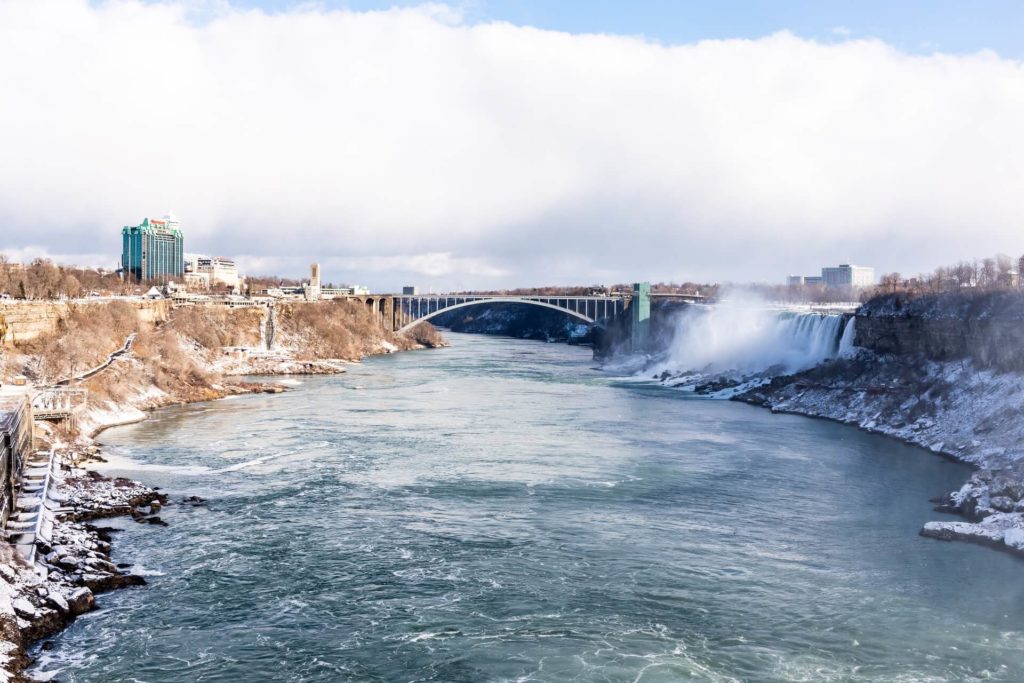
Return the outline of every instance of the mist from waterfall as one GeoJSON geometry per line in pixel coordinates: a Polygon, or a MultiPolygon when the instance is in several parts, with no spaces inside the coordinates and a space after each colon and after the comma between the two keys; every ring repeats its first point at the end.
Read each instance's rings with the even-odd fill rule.
{"type": "Polygon", "coordinates": [[[769,371],[773,374],[794,372],[810,368],[824,360],[852,353],[854,335],[853,320],[842,315],[774,308],[758,300],[740,295],[711,305],[698,305],[687,307],[676,320],[674,333],[665,354],[657,363],[659,371],[713,375],[731,373],[748,374],[769,371]]]}

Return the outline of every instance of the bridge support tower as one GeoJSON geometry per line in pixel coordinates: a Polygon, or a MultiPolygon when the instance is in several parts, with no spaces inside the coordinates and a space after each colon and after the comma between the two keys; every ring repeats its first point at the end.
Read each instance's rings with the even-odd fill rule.
{"type": "Polygon", "coordinates": [[[651,287],[649,282],[643,282],[633,284],[633,295],[629,308],[631,319],[631,348],[634,353],[642,352],[648,349],[650,334],[650,315],[651,287]]]}

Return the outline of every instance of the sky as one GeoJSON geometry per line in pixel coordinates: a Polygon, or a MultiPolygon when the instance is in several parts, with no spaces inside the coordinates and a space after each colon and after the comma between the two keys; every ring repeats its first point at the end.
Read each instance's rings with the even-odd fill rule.
{"type": "MultiPolygon", "coordinates": [[[[987,49],[1018,60],[1024,57],[1024,3],[1016,0],[716,0],[479,0],[451,3],[468,22],[502,21],[569,33],[603,33],[638,36],[672,45],[712,39],[759,38],[785,29],[806,38],[831,42],[855,37],[880,39],[904,52],[927,54],[935,52],[967,53],[987,49]]],[[[317,3],[319,7],[363,11],[420,5],[416,1],[384,2],[376,0],[336,0],[317,3]]],[[[243,4],[270,12],[281,12],[308,4],[291,0],[261,0],[243,4]]],[[[214,3],[204,3],[196,7],[216,8],[214,3]]]]}
{"type": "Polygon", "coordinates": [[[477,0],[463,3],[297,2],[0,0],[0,250],[17,261],[46,256],[61,262],[114,267],[120,255],[120,227],[173,211],[181,221],[187,251],[235,257],[249,274],[303,275],[312,261],[321,262],[325,281],[367,284],[380,292],[413,283],[426,290],[655,281],[782,282],[788,273],[815,274],[824,264],[855,263],[909,275],[962,259],[1024,252],[1024,95],[1024,2],[668,2],[477,0]]]}

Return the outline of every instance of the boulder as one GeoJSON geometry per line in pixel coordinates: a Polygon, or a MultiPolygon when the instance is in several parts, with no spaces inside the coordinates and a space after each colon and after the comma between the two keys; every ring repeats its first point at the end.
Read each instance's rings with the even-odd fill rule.
{"type": "Polygon", "coordinates": [[[1003,541],[1009,547],[1019,551],[1024,551],[1024,528],[1012,528],[1005,531],[1003,541]]]}
{"type": "Polygon", "coordinates": [[[48,602],[55,606],[60,612],[68,612],[70,609],[68,602],[59,592],[52,592],[47,598],[48,602]]]}
{"type": "Polygon", "coordinates": [[[33,604],[24,598],[18,598],[13,601],[12,605],[17,615],[27,619],[35,618],[37,614],[37,610],[33,604]]]}
{"type": "Polygon", "coordinates": [[[82,613],[92,608],[95,603],[95,598],[93,592],[87,587],[82,587],[75,590],[70,596],[68,600],[69,604],[75,613],[82,613]]]}

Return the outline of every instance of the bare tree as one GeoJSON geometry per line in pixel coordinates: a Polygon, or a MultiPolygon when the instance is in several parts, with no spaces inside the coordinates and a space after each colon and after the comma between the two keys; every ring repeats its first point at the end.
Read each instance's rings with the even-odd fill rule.
{"type": "Polygon", "coordinates": [[[953,277],[957,289],[962,289],[967,287],[971,287],[974,283],[974,267],[969,263],[962,261],[952,268],[953,277]]]}
{"type": "Polygon", "coordinates": [[[986,258],[982,260],[979,282],[980,287],[987,290],[995,288],[998,284],[996,259],[992,258],[986,258]]]}
{"type": "Polygon", "coordinates": [[[880,282],[882,290],[888,293],[894,293],[900,289],[902,284],[902,278],[899,272],[893,272],[882,275],[880,282]]]}

